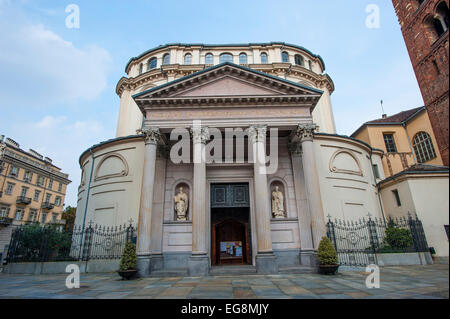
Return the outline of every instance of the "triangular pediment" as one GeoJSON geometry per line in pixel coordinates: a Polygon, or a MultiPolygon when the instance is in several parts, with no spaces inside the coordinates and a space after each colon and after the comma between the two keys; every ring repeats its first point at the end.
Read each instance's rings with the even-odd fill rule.
{"type": "Polygon", "coordinates": [[[320,97],[323,92],[319,90],[245,67],[240,66],[232,63],[224,63],[192,74],[148,90],[133,96],[136,102],[152,99],[171,98],[176,98],[211,97],[216,96],[220,97],[253,96],[301,96],[320,97]]]}
{"type": "Polygon", "coordinates": [[[255,84],[244,80],[238,77],[229,75],[225,75],[223,76],[193,87],[171,95],[173,97],[198,97],[221,96],[253,96],[276,95],[280,95],[287,94],[275,89],[267,88],[262,85],[255,84]]]}

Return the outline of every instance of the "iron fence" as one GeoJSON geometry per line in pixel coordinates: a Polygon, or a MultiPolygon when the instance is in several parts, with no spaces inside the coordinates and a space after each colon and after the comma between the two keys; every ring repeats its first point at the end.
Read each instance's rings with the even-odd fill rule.
{"type": "Polygon", "coordinates": [[[376,257],[378,253],[428,252],[429,250],[421,221],[416,216],[414,217],[410,214],[406,217],[391,218],[387,221],[377,218],[372,218],[369,213],[368,219],[362,218],[357,221],[333,220],[328,215],[327,230],[327,236],[332,242],[337,252],[340,265],[353,266],[364,266],[377,263],[376,257]],[[394,229],[403,229],[403,241],[392,246],[392,242],[397,239],[391,235],[394,229]]]}
{"type": "Polygon", "coordinates": [[[50,226],[42,226],[38,224],[25,225],[17,227],[12,234],[6,260],[8,263],[19,262],[38,262],[61,261],[84,261],[104,259],[117,259],[121,258],[124,247],[127,242],[132,242],[136,243],[136,229],[131,223],[118,226],[102,226],[91,223],[85,227],[75,225],[73,230],[69,232],[62,229],[62,227],[50,226]]]}

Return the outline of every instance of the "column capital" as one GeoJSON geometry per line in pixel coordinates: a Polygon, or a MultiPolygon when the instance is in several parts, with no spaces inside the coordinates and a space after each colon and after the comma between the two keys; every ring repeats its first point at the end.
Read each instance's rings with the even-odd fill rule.
{"type": "Polygon", "coordinates": [[[154,145],[158,144],[159,141],[161,136],[160,130],[156,128],[144,128],[136,132],[140,133],[144,135],[145,144],[154,144],[154,145]]]}
{"type": "Polygon", "coordinates": [[[206,140],[207,142],[210,138],[209,128],[207,127],[197,127],[195,126],[190,129],[191,137],[194,143],[195,144],[199,143],[206,144],[206,140]]]}
{"type": "Polygon", "coordinates": [[[291,142],[288,144],[288,148],[291,154],[291,155],[296,156],[302,156],[303,152],[300,142],[291,142]]]}
{"type": "Polygon", "coordinates": [[[309,140],[312,141],[313,137],[315,131],[317,131],[319,127],[316,124],[312,123],[306,123],[304,124],[300,124],[298,125],[296,134],[298,138],[299,138],[301,142],[309,140]]]}
{"type": "Polygon", "coordinates": [[[251,138],[252,143],[259,142],[265,142],[266,140],[267,129],[267,125],[252,125],[254,126],[250,126],[248,130],[249,136],[250,140],[251,138]]]}

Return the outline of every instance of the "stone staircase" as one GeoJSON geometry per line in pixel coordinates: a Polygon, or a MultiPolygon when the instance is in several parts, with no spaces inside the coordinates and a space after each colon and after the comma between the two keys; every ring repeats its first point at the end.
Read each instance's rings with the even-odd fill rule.
{"type": "Polygon", "coordinates": [[[151,272],[150,277],[187,277],[188,275],[188,270],[184,268],[180,268],[182,269],[172,269],[156,270],[151,272]]]}
{"type": "Polygon", "coordinates": [[[256,269],[254,266],[248,265],[231,265],[227,266],[213,266],[210,270],[209,276],[223,276],[248,275],[256,275],[257,273],[256,269]]]}

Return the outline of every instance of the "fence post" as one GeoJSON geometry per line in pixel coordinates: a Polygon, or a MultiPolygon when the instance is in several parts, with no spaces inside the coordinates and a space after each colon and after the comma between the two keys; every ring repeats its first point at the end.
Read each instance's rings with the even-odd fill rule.
{"type": "Polygon", "coordinates": [[[369,213],[369,218],[367,224],[368,229],[369,233],[369,237],[371,245],[372,250],[375,255],[379,245],[378,236],[377,234],[376,225],[374,221],[371,218],[370,214],[369,213]]]}
{"type": "Polygon", "coordinates": [[[92,243],[92,239],[93,231],[92,222],[90,222],[88,227],[85,230],[84,238],[84,242],[82,254],[82,260],[87,262],[89,259],[90,252],[92,243]]]}
{"type": "Polygon", "coordinates": [[[422,222],[418,219],[417,214],[415,219],[413,219],[411,214],[408,211],[408,222],[409,226],[412,236],[414,247],[417,253],[418,252],[427,252],[428,250],[428,246],[426,238],[424,232],[422,222]]]}
{"type": "Polygon", "coordinates": [[[327,236],[332,242],[337,253],[337,243],[336,239],[334,223],[331,221],[331,217],[332,216],[328,215],[328,221],[326,225],[327,227],[327,236]]]}

